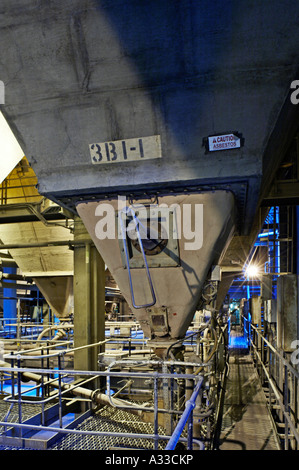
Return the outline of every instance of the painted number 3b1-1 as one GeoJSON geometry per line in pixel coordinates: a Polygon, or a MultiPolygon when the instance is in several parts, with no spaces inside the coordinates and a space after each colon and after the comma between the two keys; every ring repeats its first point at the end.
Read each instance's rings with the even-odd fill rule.
{"type": "Polygon", "coordinates": [[[95,143],[89,145],[91,160],[92,164],[101,164],[125,162],[158,158],[161,158],[161,148],[160,135],[132,139],[121,140],[109,142],[95,143]]]}

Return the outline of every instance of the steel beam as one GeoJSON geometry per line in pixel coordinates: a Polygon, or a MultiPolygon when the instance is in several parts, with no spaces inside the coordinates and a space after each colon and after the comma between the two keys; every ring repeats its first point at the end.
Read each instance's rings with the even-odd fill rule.
{"type": "MultiPolygon", "coordinates": [[[[79,218],[76,218],[74,236],[76,242],[82,240],[82,244],[77,243],[74,247],[74,341],[75,347],[79,347],[98,342],[104,340],[105,332],[105,266],[101,257],[91,241],[87,242],[88,235],[84,226],[79,218]]],[[[75,352],[74,361],[74,365],[75,369],[84,370],[97,370],[98,350],[94,348],[85,348],[75,352]]]]}

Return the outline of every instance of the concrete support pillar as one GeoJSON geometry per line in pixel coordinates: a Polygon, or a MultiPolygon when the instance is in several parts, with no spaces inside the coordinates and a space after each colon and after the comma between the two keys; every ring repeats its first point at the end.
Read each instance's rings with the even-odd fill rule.
{"type": "Polygon", "coordinates": [[[251,311],[252,323],[260,328],[261,326],[261,300],[260,296],[254,295],[252,295],[251,300],[251,311]]]}
{"type": "MultiPolygon", "coordinates": [[[[98,251],[93,244],[87,231],[81,220],[78,217],[75,221],[74,240],[83,242],[74,246],[74,343],[75,347],[79,347],[105,340],[105,265],[98,251]]],[[[74,359],[74,364],[75,370],[98,370],[98,353],[103,351],[103,348],[85,348],[75,352],[74,359]]]]}
{"type": "Polygon", "coordinates": [[[298,276],[292,274],[290,275],[280,276],[277,281],[277,339],[278,347],[282,349],[286,352],[293,352],[292,343],[293,341],[298,339],[298,276]]]}

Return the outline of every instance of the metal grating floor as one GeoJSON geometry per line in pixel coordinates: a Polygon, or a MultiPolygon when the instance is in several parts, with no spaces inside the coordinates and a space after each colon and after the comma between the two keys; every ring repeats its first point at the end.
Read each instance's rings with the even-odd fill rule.
{"type": "MultiPolygon", "coordinates": [[[[145,450],[154,448],[154,443],[153,439],[146,439],[125,437],[126,433],[147,434],[154,434],[154,428],[152,424],[143,422],[136,416],[122,410],[109,407],[104,407],[96,414],[89,417],[76,428],[85,431],[90,431],[105,432],[106,436],[100,436],[68,434],[64,436],[61,440],[52,447],[51,450],[108,450],[117,448],[122,449],[141,449],[145,450]],[[111,433],[123,433],[124,437],[119,437],[111,436],[111,433]]],[[[159,440],[159,450],[163,449],[166,445],[166,441],[159,440]]],[[[159,427],[158,431],[160,435],[165,435],[163,428],[159,427]]]]}
{"type": "MultiPolygon", "coordinates": [[[[7,419],[7,423],[18,422],[19,418],[18,404],[16,403],[12,408],[9,413],[11,403],[0,399],[0,421],[4,421],[7,414],[9,412],[7,419]]],[[[22,403],[22,420],[24,421],[34,416],[42,411],[42,406],[37,403],[33,403],[32,405],[28,403],[22,403]]],[[[3,426],[0,426],[0,432],[3,431],[3,426]]],[[[45,409],[50,406],[46,404],[45,409]]]]}
{"type": "Polygon", "coordinates": [[[265,397],[256,371],[251,356],[243,351],[237,349],[231,352],[229,362],[229,372],[223,413],[222,430],[220,437],[220,450],[279,450],[279,446],[268,410],[265,397]]]}
{"type": "MultiPolygon", "coordinates": [[[[6,421],[9,428],[9,423],[15,423],[19,422],[19,417],[18,406],[16,403],[12,408],[10,412],[9,412],[11,404],[5,401],[0,400],[0,421],[6,421]]],[[[36,403],[32,404],[24,403],[22,405],[22,418],[23,422],[41,412],[42,406],[36,403]]],[[[0,445],[0,450],[23,450],[22,448],[4,445],[0,445]]],[[[0,432],[4,431],[4,426],[0,426],[0,432]]],[[[50,405],[45,404],[45,409],[50,405]]],[[[23,449],[28,450],[30,449],[23,449]]]]}

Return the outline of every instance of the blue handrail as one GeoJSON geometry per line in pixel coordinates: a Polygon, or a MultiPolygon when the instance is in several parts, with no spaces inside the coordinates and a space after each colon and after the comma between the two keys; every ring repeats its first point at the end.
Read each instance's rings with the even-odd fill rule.
{"type": "Polygon", "coordinates": [[[177,443],[192,412],[195,407],[197,397],[203,383],[203,377],[200,378],[194,389],[189,401],[188,399],[185,409],[165,449],[166,450],[174,450],[177,443]]]}

